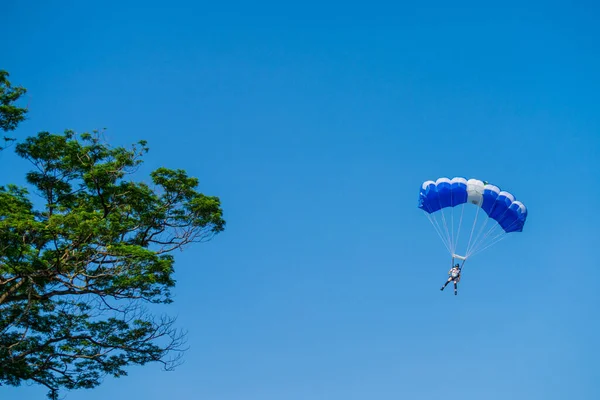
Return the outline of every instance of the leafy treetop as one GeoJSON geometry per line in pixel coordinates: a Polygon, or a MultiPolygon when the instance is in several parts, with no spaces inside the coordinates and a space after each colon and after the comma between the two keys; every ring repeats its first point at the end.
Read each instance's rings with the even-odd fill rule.
{"type": "MultiPolygon", "coordinates": [[[[182,170],[159,168],[151,173],[151,184],[133,181],[132,176],[148,149],[143,141],[129,148],[113,148],[102,142],[98,133],[76,135],[72,130],[61,134],[41,133],[18,144],[15,149],[19,156],[30,161],[34,168],[25,177],[41,200],[41,206],[36,208],[27,189],[13,185],[0,187],[0,384],[17,385],[29,381],[47,386],[51,400],[57,398],[59,389],[91,388],[97,386],[105,375],[126,376],[125,366],[159,362],[169,369],[178,363],[184,336],[173,327],[174,319],[153,316],[143,304],[172,302],[170,290],[174,285],[174,260],[172,252],[194,242],[205,242],[225,229],[219,197],[203,195],[197,189],[199,181],[182,170]]],[[[10,120],[2,119],[2,123],[12,127],[10,120]]]]}

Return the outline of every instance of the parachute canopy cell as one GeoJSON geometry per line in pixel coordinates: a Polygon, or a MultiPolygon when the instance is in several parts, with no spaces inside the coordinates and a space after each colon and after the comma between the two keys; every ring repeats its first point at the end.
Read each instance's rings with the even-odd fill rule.
{"type": "Polygon", "coordinates": [[[418,207],[430,215],[442,209],[466,203],[470,203],[479,207],[492,219],[496,221],[506,233],[522,232],[527,216],[527,208],[510,193],[502,190],[498,187],[477,179],[467,179],[460,177],[450,179],[443,177],[434,181],[430,180],[423,183],[420,190],[418,207]]]}

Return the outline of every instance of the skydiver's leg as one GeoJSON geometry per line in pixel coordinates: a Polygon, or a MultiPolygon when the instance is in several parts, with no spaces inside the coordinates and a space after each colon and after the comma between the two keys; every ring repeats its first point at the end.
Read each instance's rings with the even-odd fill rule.
{"type": "Polygon", "coordinates": [[[443,291],[445,287],[449,284],[452,279],[451,277],[450,277],[441,288],[442,289],[439,289],[443,291]]]}
{"type": "Polygon", "coordinates": [[[454,294],[457,295],[457,282],[458,281],[454,280],[454,294]]]}

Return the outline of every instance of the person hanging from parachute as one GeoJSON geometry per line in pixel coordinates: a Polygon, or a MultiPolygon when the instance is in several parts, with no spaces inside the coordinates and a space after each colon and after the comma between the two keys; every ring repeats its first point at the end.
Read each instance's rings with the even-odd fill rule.
{"type": "Polygon", "coordinates": [[[528,210],[522,202],[517,200],[514,195],[486,181],[473,178],[455,177],[451,179],[444,177],[434,180],[427,180],[420,186],[418,208],[424,212],[452,258],[451,267],[448,279],[442,287],[442,292],[449,283],[453,281],[455,294],[457,296],[457,288],[465,262],[474,255],[481,252],[502,240],[509,234],[522,232],[528,216],[528,210]],[[467,244],[459,249],[458,245],[463,221],[467,226],[471,220],[467,244]],[[455,212],[460,215],[455,225],[455,212]],[[455,264],[455,260],[463,260],[460,264],[455,264]]]}
{"type": "Polygon", "coordinates": [[[443,291],[447,285],[451,282],[454,282],[454,294],[457,295],[457,285],[460,280],[461,274],[461,268],[459,264],[455,264],[448,272],[449,277],[445,283],[441,288],[440,290],[443,291]]]}

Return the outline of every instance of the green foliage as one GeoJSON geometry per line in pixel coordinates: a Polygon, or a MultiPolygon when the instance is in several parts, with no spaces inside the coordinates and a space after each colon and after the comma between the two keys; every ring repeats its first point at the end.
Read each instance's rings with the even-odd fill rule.
{"type": "MultiPolygon", "coordinates": [[[[26,92],[26,89],[22,87],[14,87],[8,79],[9,75],[8,71],[0,70],[0,130],[6,132],[16,129],[17,125],[25,119],[25,115],[28,110],[14,105],[26,92]]],[[[5,142],[13,141],[15,139],[8,137],[4,137],[5,142]]],[[[0,151],[4,148],[0,147],[0,151]]]]}
{"type": "Polygon", "coordinates": [[[40,133],[16,145],[16,154],[31,162],[34,168],[26,175],[27,181],[43,201],[43,208],[36,208],[27,190],[13,185],[0,187],[0,384],[17,385],[27,381],[45,385],[49,390],[49,399],[57,398],[59,389],[91,388],[97,386],[104,375],[124,376],[126,366],[160,362],[168,369],[176,365],[182,351],[183,335],[173,328],[173,320],[165,317],[157,318],[145,310],[144,303],[171,303],[174,263],[172,252],[194,242],[206,241],[225,229],[219,198],[197,192],[198,180],[187,175],[185,171],[160,168],[151,173],[151,185],[130,180],[148,149],[143,141],[129,149],[111,147],[100,141],[98,133],[80,135],[67,131],[63,134],[40,133]]]}

